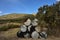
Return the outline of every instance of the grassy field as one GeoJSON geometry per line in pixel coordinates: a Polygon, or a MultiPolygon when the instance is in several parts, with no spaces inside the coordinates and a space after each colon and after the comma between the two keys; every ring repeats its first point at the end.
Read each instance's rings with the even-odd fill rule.
{"type": "Polygon", "coordinates": [[[5,31],[9,29],[15,28],[19,28],[21,24],[22,23],[15,23],[12,22],[8,23],[0,24],[0,31],[5,31]]]}
{"type": "MultiPolygon", "coordinates": [[[[8,15],[0,16],[0,20],[3,20],[2,22],[0,21],[0,40],[35,40],[35,39],[32,39],[32,38],[26,39],[26,38],[19,38],[17,37],[17,33],[20,29],[19,27],[20,27],[20,25],[22,25],[22,23],[19,22],[24,19],[23,18],[25,18],[25,15],[26,17],[29,17],[30,16],[31,19],[33,16],[37,16],[34,13],[33,16],[31,17],[30,13],[28,16],[26,16],[27,14],[8,14],[8,15]],[[12,20],[9,20],[12,19],[12,20]],[[17,21],[19,21],[17,22],[17,21]],[[22,18],[22,19],[21,18],[22,18]],[[5,21],[4,20],[5,20],[5,21]],[[15,21],[14,21],[15,20],[15,21]]],[[[54,36],[52,36],[50,37],[50,36],[47,39],[37,39],[37,40],[60,40],[60,37],[54,37],[54,36]]]]}
{"type": "Polygon", "coordinates": [[[0,19],[11,19],[20,18],[25,16],[29,14],[9,14],[7,15],[0,16],[0,19]]]}
{"type": "MultiPolygon", "coordinates": [[[[8,29],[10,30],[0,32],[0,40],[35,40],[35,39],[29,38],[28,39],[24,38],[18,38],[16,34],[20,29],[21,28],[15,28],[11,29],[8,29]]],[[[51,36],[51,37],[46,38],[48,39],[37,39],[38,40],[60,40],[60,38],[51,36]]]]}
{"type": "Polygon", "coordinates": [[[6,15],[0,16],[0,31],[4,31],[12,28],[18,28],[22,23],[23,25],[23,21],[24,22],[26,18],[30,17],[31,19],[31,16],[35,16],[31,14],[10,14],[6,15]]]}

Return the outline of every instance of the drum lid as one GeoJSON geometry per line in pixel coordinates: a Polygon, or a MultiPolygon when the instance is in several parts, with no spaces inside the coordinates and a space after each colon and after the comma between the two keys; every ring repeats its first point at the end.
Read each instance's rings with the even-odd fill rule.
{"type": "Polygon", "coordinates": [[[32,35],[31,34],[32,38],[37,39],[39,37],[39,33],[35,31],[31,33],[33,34],[32,35]]]}
{"type": "Polygon", "coordinates": [[[21,25],[21,30],[22,32],[26,32],[27,30],[27,28],[24,24],[22,27],[21,25]]]}

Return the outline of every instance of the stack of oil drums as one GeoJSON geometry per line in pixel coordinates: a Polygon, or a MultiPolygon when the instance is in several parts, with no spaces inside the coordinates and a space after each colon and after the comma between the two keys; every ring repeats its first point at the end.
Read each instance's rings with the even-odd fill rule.
{"type": "Polygon", "coordinates": [[[26,20],[26,22],[24,22],[24,24],[20,26],[20,29],[17,33],[17,37],[22,38],[47,38],[47,36],[46,32],[41,32],[37,31],[38,29],[37,28],[38,22],[37,24],[38,20],[36,18],[32,21],[29,19],[26,20]]]}

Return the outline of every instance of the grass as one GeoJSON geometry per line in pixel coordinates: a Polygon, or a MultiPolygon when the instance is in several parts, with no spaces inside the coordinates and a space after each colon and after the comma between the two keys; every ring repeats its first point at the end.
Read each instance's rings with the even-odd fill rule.
{"type": "Polygon", "coordinates": [[[0,31],[5,31],[12,28],[16,28],[20,26],[21,24],[19,23],[24,23],[24,21],[28,18],[33,19],[34,17],[34,15],[30,14],[10,14],[6,15],[0,16],[0,31]]]}
{"type": "MultiPolygon", "coordinates": [[[[16,33],[21,29],[19,28],[14,28],[12,29],[8,29],[10,30],[0,32],[0,40],[35,40],[31,38],[25,39],[27,38],[18,38],[16,35],[16,33]]],[[[60,38],[58,38],[53,36],[46,39],[47,40],[60,40],[60,38]]],[[[39,40],[44,40],[42,39],[36,39],[39,40]]]]}
{"type": "Polygon", "coordinates": [[[0,31],[5,31],[12,28],[19,28],[21,24],[19,23],[8,23],[0,25],[0,31]]]}
{"type": "Polygon", "coordinates": [[[27,15],[28,14],[10,14],[6,15],[0,16],[0,19],[13,19],[23,17],[27,15]]]}

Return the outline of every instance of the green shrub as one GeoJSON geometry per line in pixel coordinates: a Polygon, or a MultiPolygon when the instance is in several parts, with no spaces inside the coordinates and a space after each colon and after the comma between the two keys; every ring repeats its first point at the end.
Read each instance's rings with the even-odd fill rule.
{"type": "Polygon", "coordinates": [[[6,26],[1,26],[0,29],[0,31],[5,31],[9,28],[6,26]]]}
{"type": "Polygon", "coordinates": [[[11,24],[9,25],[5,25],[0,27],[0,31],[5,31],[12,28],[17,28],[21,25],[15,25],[11,24]]]}

